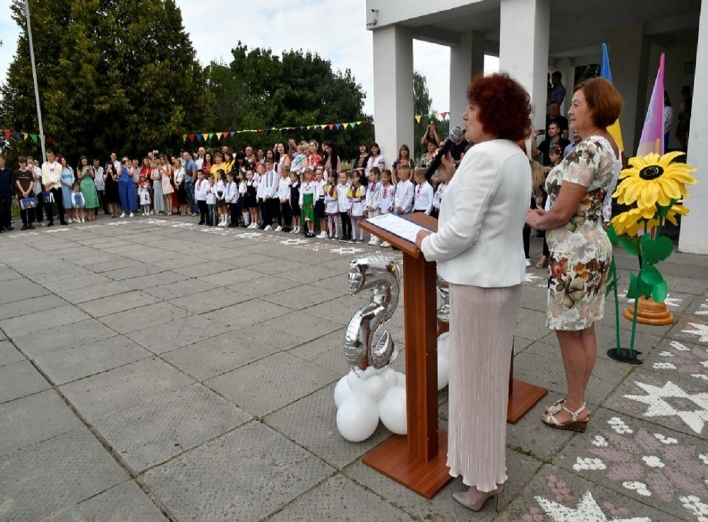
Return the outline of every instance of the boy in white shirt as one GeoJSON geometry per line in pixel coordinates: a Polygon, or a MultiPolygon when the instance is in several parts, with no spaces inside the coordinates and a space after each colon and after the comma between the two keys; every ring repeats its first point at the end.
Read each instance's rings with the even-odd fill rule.
{"type": "MultiPolygon", "coordinates": [[[[366,193],[365,203],[367,215],[370,218],[378,216],[380,212],[379,206],[381,197],[380,169],[377,167],[372,167],[369,172],[368,178],[369,182],[368,189],[366,193]]],[[[371,238],[368,244],[372,246],[378,246],[380,242],[379,238],[371,234],[371,238]]]]}
{"type": "Polygon", "coordinates": [[[397,214],[404,214],[409,213],[413,210],[414,188],[412,183],[409,179],[410,175],[410,169],[408,165],[400,165],[398,169],[398,174],[399,180],[396,187],[394,208],[397,214]]]}
{"type": "Polygon", "coordinates": [[[271,225],[274,218],[279,222],[280,216],[280,207],[278,197],[278,175],[274,168],[274,162],[270,159],[266,159],[265,164],[266,173],[259,180],[259,186],[263,186],[263,203],[262,211],[263,221],[262,230],[269,231],[273,230],[271,225]]]}
{"type": "MultiPolygon", "coordinates": [[[[392,174],[389,169],[385,169],[381,175],[381,182],[379,190],[379,210],[381,214],[388,214],[394,211],[396,188],[391,184],[392,174]]],[[[391,246],[388,242],[384,241],[381,245],[383,249],[391,246]]]]}
{"type": "Polygon", "coordinates": [[[291,185],[290,174],[290,166],[284,163],[280,168],[280,178],[278,184],[278,196],[280,207],[281,220],[276,231],[290,232],[292,229],[292,218],[290,198],[290,189],[291,185]]]}
{"type": "Polygon", "coordinates": [[[342,242],[348,242],[352,240],[352,232],[351,219],[349,214],[352,204],[348,196],[349,189],[350,187],[348,174],[342,171],[339,175],[339,182],[335,188],[337,195],[339,213],[342,224],[342,235],[339,241],[342,242]]]}
{"type": "Polygon", "coordinates": [[[224,199],[228,206],[231,219],[231,223],[227,226],[232,229],[238,225],[238,218],[239,206],[238,202],[239,198],[239,192],[238,187],[234,179],[233,172],[230,171],[227,175],[227,182],[224,199]]]}
{"type": "Polygon", "coordinates": [[[205,179],[203,170],[199,169],[197,173],[197,181],[195,185],[195,199],[198,205],[200,217],[199,225],[205,225],[207,220],[207,195],[209,187],[209,182],[205,179]]]}
{"type": "Polygon", "coordinates": [[[413,212],[423,212],[428,215],[432,214],[434,193],[434,192],[432,187],[425,177],[425,169],[416,169],[414,177],[416,184],[414,191],[414,203],[413,212]]]}
{"type": "Polygon", "coordinates": [[[446,187],[446,183],[444,181],[440,180],[435,191],[433,199],[433,212],[430,214],[434,217],[438,219],[440,207],[444,191],[446,187]]]}

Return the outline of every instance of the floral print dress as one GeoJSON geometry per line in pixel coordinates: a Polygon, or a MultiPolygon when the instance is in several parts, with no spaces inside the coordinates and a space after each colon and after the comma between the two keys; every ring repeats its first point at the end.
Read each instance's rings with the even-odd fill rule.
{"type": "Polygon", "coordinates": [[[587,191],[577,210],[568,223],[547,232],[547,240],[550,251],[547,326],[555,330],[579,331],[591,326],[604,315],[605,290],[612,256],[612,246],[603,227],[602,218],[603,201],[612,180],[621,171],[621,162],[616,158],[609,142],[603,137],[591,136],[578,144],[566,158],[548,174],[546,188],[552,206],[555,202],[564,183],[574,183],[586,187],[587,191]]]}

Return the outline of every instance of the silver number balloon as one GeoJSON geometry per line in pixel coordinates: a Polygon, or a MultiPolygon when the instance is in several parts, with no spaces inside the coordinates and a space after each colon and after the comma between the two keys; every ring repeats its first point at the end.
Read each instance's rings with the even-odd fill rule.
{"type": "Polygon", "coordinates": [[[345,334],[344,351],[347,362],[353,370],[365,370],[370,365],[379,370],[394,361],[397,355],[397,350],[388,331],[384,330],[375,341],[374,336],[383,325],[390,320],[398,304],[400,289],[400,269],[393,259],[382,256],[364,256],[353,260],[350,264],[348,276],[351,295],[355,295],[366,289],[373,289],[372,300],[356,312],[350,321],[345,334]]]}
{"type": "Polygon", "coordinates": [[[445,323],[449,323],[449,314],[450,310],[449,301],[449,286],[448,282],[443,279],[438,275],[437,278],[437,290],[440,297],[441,297],[442,303],[437,311],[437,317],[439,321],[445,323]]]}

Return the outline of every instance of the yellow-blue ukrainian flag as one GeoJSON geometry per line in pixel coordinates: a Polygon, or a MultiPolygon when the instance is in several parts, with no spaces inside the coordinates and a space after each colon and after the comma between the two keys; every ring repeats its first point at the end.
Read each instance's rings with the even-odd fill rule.
{"type": "MultiPolygon", "coordinates": [[[[602,44],[603,55],[600,73],[600,77],[607,79],[608,81],[612,83],[612,76],[606,43],[602,44]]],[[[607,129],[614,139],[618,146],[620,153],[624,153],[624,148],[621,131],[619,119],[611,125],[607,129]]]]}

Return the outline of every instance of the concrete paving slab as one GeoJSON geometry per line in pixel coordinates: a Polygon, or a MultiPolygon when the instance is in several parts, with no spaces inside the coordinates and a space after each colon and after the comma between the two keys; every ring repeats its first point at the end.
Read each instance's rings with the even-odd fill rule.
{"type": "Polygon", "coordinates": [[[159,302],[151,305],[144,306],[105,316],[100,319],[105,325],[119,333],[125,334],[160,324],[176,321],[186,317],[190,314],[184,310],[167,303],[159,302]]]}
{"type": "Polygon", "coordinates": [[[204,314],[202,316],[236,330],[247,328],[262,321],[281,316],[292,311],[288,308],[256,299],[244,302],[204,314]]]}
{"type": "Polygon", "coordinates": [[[655,372],[668,380],[675,378],[684,378],[688,380],[708,381],[708,348],[698,344],[666,338],[661,341],[658,347],[645,357],[641,357],[644,362],[642,369],[655,372]]]}
{"type": "Polygon", "coordinates": [[[61,386],[60,390],[89,423],[138,405],[167,392],[186,387],[194,383],[194,381],[161,360],[154,358],[141,360],[112,370],[61,386]]]}
{"type": "Polygon", "coordinates": [[[322,304],[317,305],[307,308],[307,313],[323,319],[328,320],[343,325],[347,325],[355,313],[358,310],[369,302],[368,295],[366,298],[358,297],[353,297],[346,295],[322,304]]]}
{"type": "Polygon", "coordinates": [[[144,349],[129,339],[123,336],[115,336],[109,338],[41,356],[34,359],[36,365],[52,380],[55,385],[60,385],[122,366],[145,358],[152,357],[152,353],[144,349]]]}
{"type": "MultiPolygon", "coordinates": [[[[343,347],[344,343],[344,336],[345,330],[340,328],[328,334],[296,347],[287,352],[308,362],[329,370],[341,376],[349,373],[349,367],[345,359],[343,347]]],[[[396,343],[396,346],[403,347],[396,343]]],[[[399,353],[399,357],[404,356],[399,353]]]]}
{"type": "Polygon", "coordinates": [[[55,516],[48,519],[48,522],[66,522],[89,521],[114,522],[164,522],[166,517],[134,481],[128,481],[107,490],[96,496],[65,509],[55,516]]]}
{"type": "Polygon", "coordinates": [[[254,297],[261,297],[280,292],[293,288],[303,286],[300,282],[288,280],[278,276],[266,276],[260,275],[257,277],[227,286],[232,290],[254,297]]]}
{"type": "Polygon", "coordinates": [[[212,311],[217,310],[252,299],[253,297],[221,287],[218,291],[207,290],[184,297],[170,300],[169,303],[184,309],[194,314],[204,314],[212,311]]]}
{"type": "Polygon", "coordinates": [[[292,312],[263,322],[242,330],[245,334],[258,339],[281,350],[288,350],[334,331],[343,331],[342,326],[336,323],[315,317],[305,311],[292,312]]]}
{"type": "Polygon", "coordinates": [[[58,436],[15,453],[0,458],[0,512],[5,520],[39,521],[100,493],[115,485],[126,481],[128,476],[88,430],[82,428],[58,436]]]}
{"type": "Polygon", "coordinates": [[[105,272],[105,276],[106,276],[113,280],[118,281],[149,275],[165,272],[165,269],[149,264],[145,264],[138,261],[128,259],[124,262],[130,263],[130,266],[123,268],[118,268],[105,272]]]}
{"type": "Polygon", "coordinates": [[[263,416],[279,409],[331,383],[340,377],[334,373],[303,361],[286,353],[277,353],[268,357],[205,382],[206,385],[230,400],[243,409],[257,416],[263,416]]]}
{"type": "Polygon", "coordinates": [[[289,307],[294,310],[301,310],[308,307],[327,302],[341,296],[341,294],[326,289],[309,286],[301,286],[278,292],[263,297],[263,300],[276,304],[289,307]]]}
{"type": "Polygon", "coordinates": [[[115,296],[116,300],[120,298],[119,295],[131,291],[130,287],[118,282],[112,282],[103,283],[98,285],[75,289],[57,291],[56,294],[73,304],[79,304],[85,302],[90,301],[104,297],[115,296]]]}
{"type": "Polygon", "coordinates": [[[9,338],[20,337],[34,332],[54,330],[54,328],[80,322],[89,318],[89,316],[77,308],[71,305],[67,305],[50,309],[0,321],[0,325],[9,338]]]}
{"type": "Polygon", "coordinates": [[[164,300],[176,299],[210,290],[217,288],[217,286],[197,279],[183,279],[183,280],[159,286],[147,288],[144,292],[164,300]]]}
{"type": "Polygon", "coordinates": [[[66,349],[84,345],[84,344],[115,336],[115,332],[107,328],[94,318],[51,329],[51,336],[44,329],[13,339],[13,343],[24,353],[31,358],[41,355],[62,351],[66,349]]]}
{"type": "Polygon", "coordinates": [[[143,290],[154,287],[165,285],[183,280],[185,276],[169,271],[122,280],[121,283],[130,289],[137,290],[143,290]]]}
{"type": "Polygon", "coordinates": [[[228,328],[204,317],[192,315],[167,323],[153,325],[145,329],[129,333],[128,337],[155,354],[159,354],[189,345],[227,332],[228,328]]]}
{"type": "MultiPolygon", "coordinates": [[[[15,348],[12,343],[8,341],[2,340],[0,343],[0,367],[6,366],[15,363],[26,360],[25,359],[24,355],[15,348]]],[[[1,338],[4,339],[4,336],[0,335],[1,338]]]]}
{"type": "Polygon", "coordinates": [[[247,336],[239,332],[230,331],[221,335],[178,349],[162,354],[163,359],[199,381],[207,380],[276,353],[277,349],[256,339],[247,336]]]}
{"type": "Polygon", "coordinates": [[[47,389],[51,386],[47,381],[29,361],[20,361],[0,368],[0,404],[37,393],[47,389]]]}
{"type": "Polygon", "coordinates": [[[204,270],[199,278],[199,280],[212,284],[223,286],[236,285],[247,281],[266,277],[266,276],[249,268],[236,268],[225,271],[219,271],[216,273],[211,273],[210,266],[203,266],[204,270]]]}
{"type": "Polygon", "coordinates": [[[21,279],[23,276],[19,273],[13,269],[6,265],[0,265],[0,281],[5,281],[17,279],[21,279]]]}
{"type": "Polygon", "coordinates": [[[66,301],[55,295],[51,294],[0,305],[0,320],[8,319],[55,308],[68,305],[66,301]]]}
{"type": "Polygon", "coordinates": [[[11,303],[49,294],[50,292],[45,288],[24,278],[20,279],[13,279],[0,282],[0,304],[11,303]]]}
{"type": "Polygon", "coordinates": [[[411,521],[415,519],[381,498],[342,475],[333,477],[288,505],[269,520],[273,522],[310,522],[316,512],[318,518],[332,522],[340,521],[342,522],[355,520],[363,522],[396,521],[411,521]]]}
{"type": "Polygon", "coordinates": [[[667,336],[680,341],[686,341],[700,344],[704,346],[708,347],[708,315],[686,315],[681,318],[669,332],[667,336]]]}
{"type": "Polygon", "coordinates": [[[333,473],[335,470],[273,430],[257,422],[253,422],[197,449],[187,453],[162,466],[148,471],[143,478],[150,489],[156,493],[176,519],[183,520],[192,519],[207,522],[215,520],[260,520],[279,510],[333,473]]]}
{"type": "Polygon", "coordinates": [[[90,315],[97,318],[137,308],[158,302],[159,299],[139,290],[124,292],[118,296],[110,296],[92,300],[78,304],[79,307],[90,315]]]}
{"type": "Polygon", "coordinates": [[[164,462],[176,455],[207,442],[253,419],[254,418],[198,383],[189,387],[165,393],[153,399],[95,422],[94,426],[133,471],[138,474],[151,467],[164,462]]]}
{"type": "Polygon", "coordinates": [[[371,437],[362,443],[352,443],[343,438],[337,429],[336,420],[337,409],[334,403],[334,383],[313,393],[287,407],[265,417],[264,422],[284,435],[289,439],[306,449],[335,468],[341,470],[390,437],[392,433],[380,423],[377,429],[371,437]]]}
{"type": "MultiPolygon", "coordinates": [[[[432,500],[427,500],[423,497],[365,465],[360,460],[344,469],[344,474],[356,482],[419,520],[446,522],[473,520],[489,521],[497,516],[493,507],[493,501],[488,501],[482,511],[473,514],[454,500],[451,493],[466,490],[461,478],[456,478],[446,486],[432,500]]],[[[502,510],[517,495],[531,479],[542,464],[538,461],[507,448],[507,466],[509,479],[505,484],[505,488],[501,498],[502,510]]]]}
{"type": "Polygon", "coordinates": [[[82,428],[83,424],[74,414],[54,390],[49,389],[35,394],[5,403],[0,405],[0,456],[14,453],[35,444],[52,438],[63,433],[82,428]]]}
{"type": "Polygon", "coordinates": [[[65,291],[101,285],[111,281],[110,279],[102,275],[90,273],[88,273],[84,270],[82,275],[74,278],[57,280],[50,280],[43,284],[44,286],[53,292],[57,293],[61,291],[65,291]]]}

